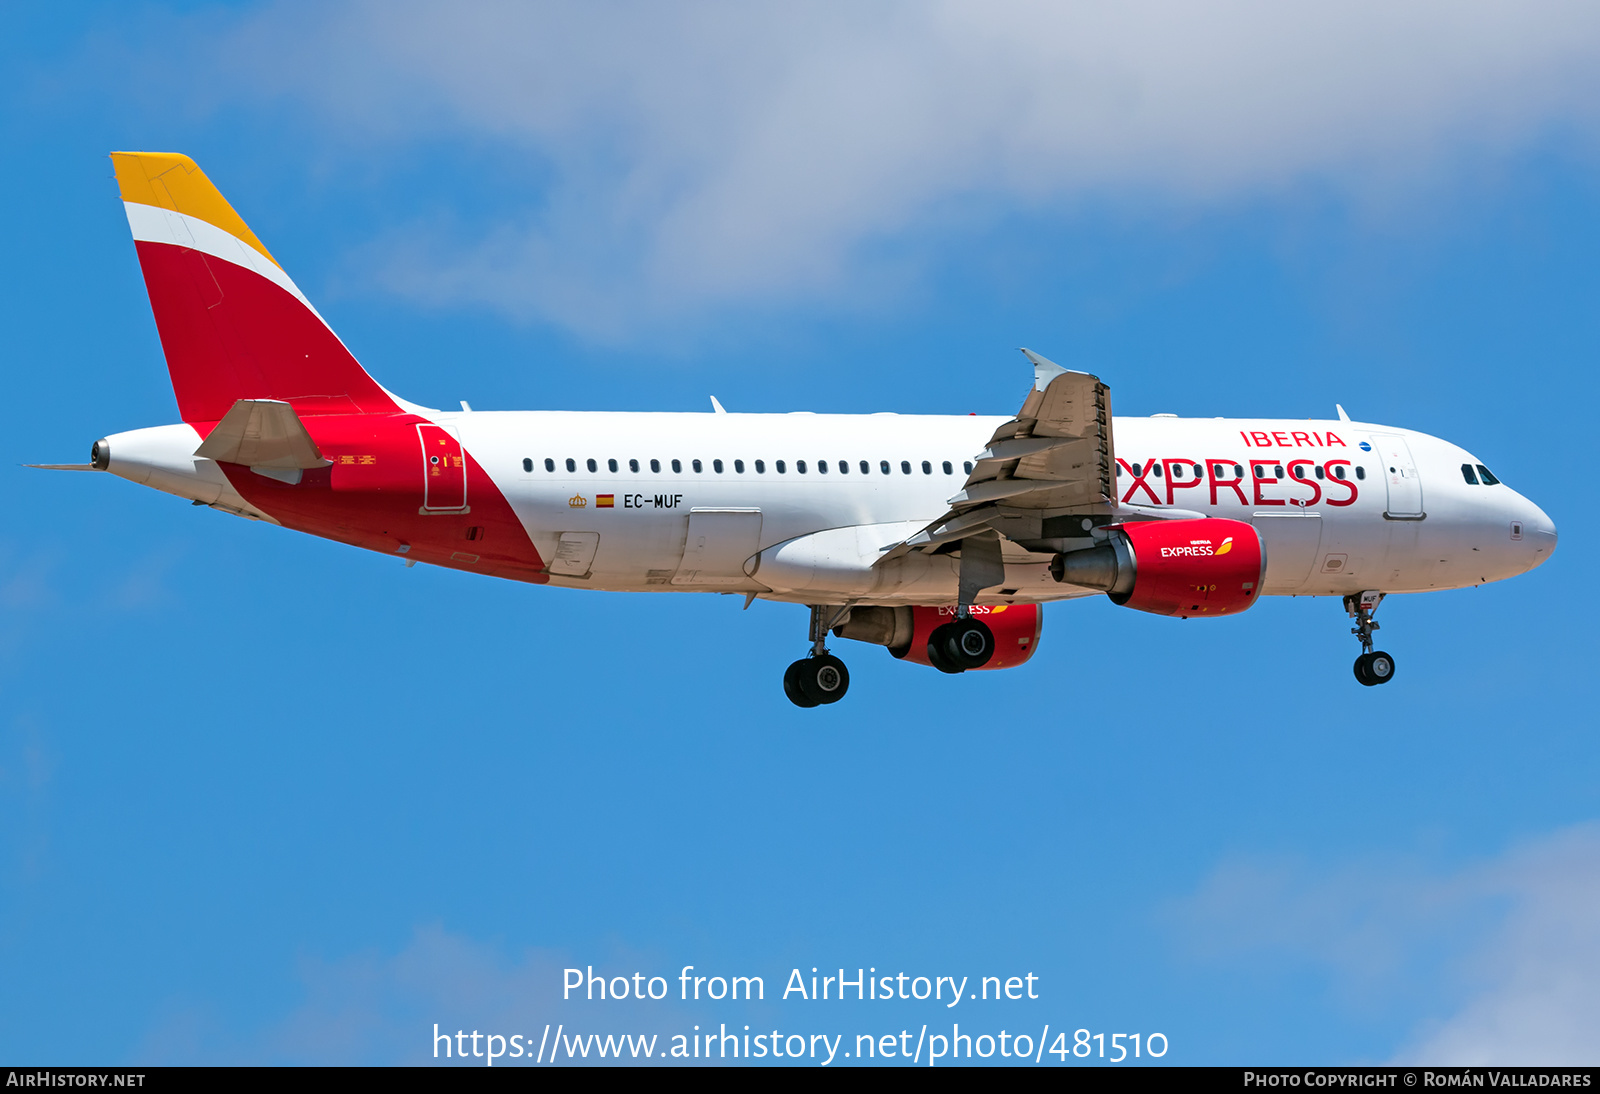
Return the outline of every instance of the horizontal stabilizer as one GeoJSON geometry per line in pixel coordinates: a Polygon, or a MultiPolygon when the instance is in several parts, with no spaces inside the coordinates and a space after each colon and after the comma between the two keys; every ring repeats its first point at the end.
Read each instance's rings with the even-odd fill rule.
{"type": "Polygon", "coordinates": [[[325,459],[290,404],[281,400],[237,400],[194,453],[200,457],[257,468],[290,469],[308,469],[329,466],[331,461],[325,459]]]}

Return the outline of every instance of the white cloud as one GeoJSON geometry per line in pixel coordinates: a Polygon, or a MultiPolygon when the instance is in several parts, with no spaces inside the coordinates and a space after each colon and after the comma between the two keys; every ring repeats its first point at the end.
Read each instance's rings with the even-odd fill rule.
{"type": "Polygon", "coordinates": [[[1594,1064],[1600,1053],[1600,825],[1591,824],[1565,830],[1453,871],[1430,870],[1414,862],[1391,861],[1315,870],[1283,863],[1233,862],[1217,870],[1177,911],[1188,942],[1206,959],[1279,975],[1307,966],[1325,971],[1347,1003],[1363,1010],[1435,1015],[1420,1021],[1396,1054],[1396,1062],[1449,1065],[1594,1064]]]}
{"type": "MultiPolygon", "coordinates": [[[[433,926],[418,929],[406,946],[391,955],[368,950],[331,961],[307,957],[298,963],[304,998],[286,1015],[244,1033],[229,1029],[215,1010],[191,1006],[166,1015],[147,1035],[139,1057],[162,1063],[382,1065],[417,1064],[449,1058],[443,1044],[432,1043],[435,1023],[442,1034],[460,1031],[522,1036],[530,1056],[560,1022],[571,1035],[678,1032],[689,1027],[671,996],[659,1003],[608,1000],[588,1002],[575,990],[571,1002],[562,1003],[563,969],[577,963],[560,951],[531,949],[510,957],[499,949],[433,926]]],[[[600,975],[649,967],[620,952],[610,955],[618,969],[605,966],[600,975]]],[[[483,1067],[488,1060],[481,1055],[466,1062],[483,1067]]],[[[527,1057],[509,1058],[502,1063],[529,1063],[527,1057]]]]}
{"type": "Polygon", "coordinates": [[[1473,880],[1481,893],[1509,901],[1510,910],[1489,942],[1465,956],[1461,970],[1469,987],[1468,1002],[1449,1018],[1424,1030],[1398,1055],[1402,1061],[1443,1061],[1460,1064],[1595,1064],[1600,1058],[1600,826],[1586,826],[1521,849],[1482,869],[1473,880]]]}
{"type": "Polygon", "coordinates": [[[938,239],[967,210],[1071,210],[1079,201],[1208,203],[1247,199],[1307,181],[1367,193],[1435,182],[1463,163],[1522,149],[1565,126],[1589,134],[1600,119],[1600,8],[1581,1],[1429,0],[1294,6],[1262,0],[1135,0],[1124,4],[1028,2],[762,5],[480,2],[446,5],[388,0],[332,7],[280,4],[219,32],[209,20],[195,30],[237,94],[300,100],[344,135],[407,144],[434,163],[440,214],[449,212],[458,164],[422,142],[446,137],[521,157],[530,197],[499,210],[498,224],[469,241],[414,225],[384,244],[389,287],[422,300],[472,301],[601,330],[627,323],[627,316],[856,296],[892,269],[869,260],[880,246],[938,239]]]}

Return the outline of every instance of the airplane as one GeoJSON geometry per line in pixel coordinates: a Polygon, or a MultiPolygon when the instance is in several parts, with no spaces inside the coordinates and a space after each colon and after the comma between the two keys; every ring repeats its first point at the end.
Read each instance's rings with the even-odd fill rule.
{"type": "Polygon", "coordinates": [[[1041,639],[1043,603],[1100,595],[1132,610],[1185,619],[1237,615],[1265,596],[1340,596],[1362,648],[1353,675],[1366,687],[1393,680],[1396,660],[1374,646],[1375,612],[1386,595],[1487,584],[1526,572],[1550,558],[1558,539],[1553,521],[1464,448],[1421,432],[1338,417],[1327,420],[1113,417],[1107,384],[1024,349],[1034,381],[1014,416],[726,412],[714,396],[710,413],[485,412],[426,409],[390,392],[369,375],[196,163],[184,154],[121,152],[111,154],[182,422],[112,434],[93,443],[90,464],[30,466],[110,473],[208,507],[403,559],[535,584],[637,592],[714,592],[809,606],[811,651],[785,670],[784,694],[800,708],[834,704],[848,691],[849,671],[827,645],[828,636],[885,646],[894,657],[949,673],[1017,667],[1032,658],[1041,639]]]}

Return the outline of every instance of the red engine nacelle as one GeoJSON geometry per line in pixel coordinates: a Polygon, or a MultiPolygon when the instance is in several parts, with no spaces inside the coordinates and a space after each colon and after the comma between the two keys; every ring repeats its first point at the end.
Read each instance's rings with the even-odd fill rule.
{"type": "MultiPolygon", "coordinates": [[[[860,607],[852,610],[850,618],[832,631],[836,636],[883,645],[897,658],[929,666],[928,643],[933,629],[956,618],[956,606],[881,607],[860,607]]],[[[995,638],[995,652],[982,669],[997,669],[1017,666],[1027,661],[1036,649],[1042,628],[1042,610],[1039,604],[1016,604],[1012,605],[975,605],[970,613],[989,627],[995,638]]]]}
{"type": "Polygon", "coordinates": [[[1256,530],[1248,523],[1222,518],[1157,520],[1107,526],[1108,541],[1099,547],[1057,555],[1051,569],[1057,581],[1104,590],[1115,603],[1150,613],[1181,617],[1235,615],[1254,604],[1259,595],[1266,565],[1265,551],[1256,530]]]}

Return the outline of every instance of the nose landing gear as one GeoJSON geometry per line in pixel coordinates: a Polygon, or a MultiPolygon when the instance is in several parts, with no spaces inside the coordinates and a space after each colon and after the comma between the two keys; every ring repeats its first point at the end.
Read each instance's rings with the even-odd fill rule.
{"type": "Polygon", "coordinates": [[[1353,667],[1355,677],[1363,686],[1374,686],[1388,682],[1394,677],[1395,661],[1387,652],[1374,650],[1373,632],[1381,628],[1372,616],[1386,594],[1376,591],[1365,591],[1357,595],[1345,596],[1344,605],[1350,617],[1358,623],[1351,631],[1361,641],[1363,652],[1356,660],[1353,667]]]}
{"type": "Polygon", "coordinates": [[[841,621],[849,606],[837,608],[826,605],[812,605],[810,631],[813,651],[807,657],[792,663],[784,673],[784,692],[796,706],[807,708],[834,703],[843,698],[849,686],[849,675],[843,661],[829,653],[824,644],[829,628],[841,621]]]}

